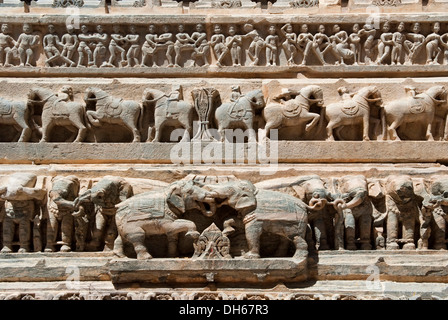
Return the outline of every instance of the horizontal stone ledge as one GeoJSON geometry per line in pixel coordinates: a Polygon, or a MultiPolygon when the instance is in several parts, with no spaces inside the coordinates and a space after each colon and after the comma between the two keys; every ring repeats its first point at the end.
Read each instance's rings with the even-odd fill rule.
{"type": "Polygon", "coordinates": [[[448,142],[436,141],[399,141],[395,142],[381,141],[337,141],[333,142],[321,141],[277,141],[269,145],[259,144],[235,144],[215,142],[211,143],[186,143],[182,144],[170,143],[0,143],[0,164],[63,164],[130,163],[166,164],[181,165],[188,164],[207,165],[257,165],[269,168],[275,168],[277,163],[443,163],[448,163],[448,142]],[[266,146],[273,152],[266,151],[266,146]]]}
{"type": "Polygon", "coordinates": [[[123,78],[127,77],[142,78],[211,78],[234,77],[245,79],[260,78],[266,79],[275,78],[296,78],[302,75],[312,78],[333,78],[350,77],[354,78],[379,77],[399,78],[408,77],[440,77],[448,75],[448,65],[379,65],[332,65],[322,66],[318,65],[300,66],[247,66],[235,67],[231,66],[217,67],[213,65],[208,67],[167,67],[163,66],[157,67],[146,67],[112,68],[104,67],[100,68],[54,67],[15,67],[0,68],[0,77],[87,77],[98,76],[104,78],[123,78]]]}

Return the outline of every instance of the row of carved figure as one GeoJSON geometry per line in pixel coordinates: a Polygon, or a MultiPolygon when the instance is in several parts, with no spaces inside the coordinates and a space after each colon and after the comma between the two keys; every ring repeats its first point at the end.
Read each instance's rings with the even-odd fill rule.
{"type": "MultiPolygon", "coordinates": [[[[152,190],[134,195],[132,185],[122,177],[106,176],[89,187],[80,191],[80,180],[74,176],[58,176],[51,178],[51,187],[38,186],[35,174],[18,173],[8,176],[0,190],[0,198],[2,202],[3,246],[1,252],[11,253],[18,244],[18,252],[39,251],[72,251],[74,243],[77,251],[113,250],[117,256],[125,256],[125,246],[131,246],[139,260],[152,258],[147,246],[150,235],[167,235],[167,257],[179,256],[179,246],[185,235],[192,238],[190,254],[197,258],[231,258],[232,246],[237,246],[241,238],[231,236],[238,231],[244,233],[247,246],[244,258],[259,258],[263,247],[262,234],[274,234],[282,236],[294,249],[292,255],[296,258],[306,258],[309,250],[404,249],[446,249],[448,212],[448,176],[442,175],[427,179],[401,175],[393,175],[380,179],[354,175],[325,179],[315,175],[268,180],[254,184],[246,180],[230,178],[219,183],[205,181],[203,177],[188,177],[170,184],[161,184],[152,190]]],[[[153,243],[148,246],[152,248],[163,244],[153,243]]]]}
{"type": "Polygon", "coordinates": [[[192,59],[195,66],[209,66],[211,62],[211,51],[215,55],[216,66],[221,67],[227,65],[239,67],[246,64],[246,52],[251,61],[250,66],[260,65],[262,52],[266,66],[276,66],[280,64],[279,53],[284,50],[287,65],[327,64],[355,64],[378,65],[389,64],[394,65],[419,63],[418,59],[426,53],[426,64],[448,64],[448,33],[440,34],[441,27],[438,21],[431,26],[432,32],[426,35],[422,34],[420,23],[414,23],[410,31],[406,31],[406,24],[402,22],[393,27],[387,20],[378,31],[372,24],[355,24],[350,27],[350,31],[344,31],[338,23],[331,27],[332,31],[328,34],[324,25],[318,25],[317,32],[311,33],[307,24],[302,24],[298,33],[294,31],[294,26],[288,23],[283,26],[270,25],[261,32],[251,24],[247,23],[242,26],[244,33],[239,34],[237,25],[229,25],[224,32],[222,25],[213,25],[213,35],[207,35],[204,25],[198,23],[190,35],[183,24],[177,25],[177,32],[173,32],[168,24],[163,26],[159,34],[155,25],[150,25],[146,35],[141,36],[134,25],[128,26],[129,32],[123,32],[119,24],[112,25],[113,31],[109,34],[102,25],[96,25],[93,33],[87,25],[82,25],[78,34],[72,24],[66,27],[67,32],[60,38],[54,25],[48,25],[48,33],[42,36],[39,32],[33,32],[32,26],[26,22],[23,26],[23,32],[15,40],[10,34],[9,24],[2,24],[0,36],[0,67],[22,66],[33,67],[35,63],[38,47],[42,47],[45,57],[45,67],[61,66],[68,67],[155,67],[165,65],[169,67],[185,66],[185,61],[192,59]],[[158,59],[159,55],[165,57],[161,63],[158,59]],[[267,33],[266,38],[260,34],[267,33]]]}
{"type": "MultiPolygon", "coordinates": [[[[218,140],[225,141],[227,130],[239,128],[247,131],[249,140],[253,142],[257,140],[256,128],[259,132],[259,141],[269,138],[273,129],[291,128],[313,133],[321,129],[326,132],[326,140],[334,140],[334,130],[340,128],[357,128],[362,125],[362,140],[369,140],[370,123],[382,127],[382,140],[401,140],[396,130],[405,125],[411,125],[414,132],[418,126],[424,128],[426,140],[434,140],[432,126],[438,118],[441,128],[445,122],[444,118],[436,117],[436,111],[441,110],[446,106],[446,88],[438,84],[420,93],[414,88],[410,88],[408,97],[386,102],[382,100],[381,94],[376,86],[365,87],[351,93],[346,87],[339,87],[340,101],[325,105],[322,88],[317,85],[306,86],[299,90],[287,89],[269,99],[268,104],[260,89],[242,93],[238,85],[233,86],[229,102],[221,103],[219,92],[212,88],[203,88],[192,90],[193,104],[184,100],[182,86],[176,85],[169,94],[155,89],[145,89],[141,102],[116,98],[100,88],[92,87],[87,88],[84,95],[84,103],[74,101],[73,87],[63,86],[58,93],[45,88],[37,87],[30,89],[27,101],[19,102],[0,98],[0,123],[14,126],[20,133],[19,142],[29,142],[33,132],[41,136],[41,142],[51,141],[52,130],[58,126],[64,126],[74,134],[67,141],[83,142],[90,131],[110,124],[123,126],[132,132],[134,142],[141,142],[143,133],[147,135],[147,141],[162,142],[162,134],[170,128],[184,129],[183,139],[189,141],[193,135],[193,121],[198,118],[201,125],[199,139],[211,138],[205,134],[215,127],[218,140]],[[42,110],[40,117],[42,126],[37,125],[33,116],[36,109],[42,110]],[[320,114],[309,110],[316,106],[321,109],[320,114]],[[259,124],[260,120],[266,124],[255,128],[255,121],[259,124]],[[375,114],[371,110],[378,110],[375,114]]],[[[446,129],[441,139],[447,140],[448,134],[446,129]]],[[[312,140],[320,139],[316,134],[312,140]]]]}

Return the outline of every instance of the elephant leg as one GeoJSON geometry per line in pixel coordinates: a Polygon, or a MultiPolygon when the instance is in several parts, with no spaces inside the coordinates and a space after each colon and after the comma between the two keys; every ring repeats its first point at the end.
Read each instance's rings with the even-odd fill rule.
{"type": "Polygon", "coordinates": [[[124,250],[124,245],[123,240],[120,234],[119,233],[114,242],[114,247],[113,252],[116,256],[121,258],[125,257],[124,250]]]}
{"type": "Polygon", "coordinates": [[[249,251],[248,252],[244,254],[244,258],[250,259],[253,258],[259,258],[260,256],[259,252],[260,250],[260,238],[262,233],[263,227],[263,222],[261,221],[257,221],[256,219],[252,221],[247,223],[245,227],[245,231],[246,239],[249,251]]]}
{"type": "Polygon", "coordinates": [[[20,220],[19,225],[19,239],[20,247],[18,252],[29,252],[30,250],[31,229],[31,224],[29,220],[24,218],[20,220]]]}
{"type": "Polygon", "coordinates": [[[107,231],[106,229],[105,242],[104,251],[112,251],[114,247],[114,242],[118,235],[117,227],[116,224],[115,220],[115,216],[109,216],[108,218],[107,231]]]}
{"type": "Polygon", "coordinates": [[[3,223],[3,247],[1,251],[1,252],[8,253],[13,251],[12,244],[14,236],[15,230],[15,225],[14,221],[10,218],[9,217],[5,217],[3,223]]]}
{"type": "Polygon", "coordinates": [[[74,219],[72,215],[68,213],[62,218],[61,227],[61,239],[63,243],[62,248],[61,246],[60,251],[64,252],[68,252],[71,251],[72,239],[74,224],[74,219]]]}
{"type": "Polygon", "coordinates": [[[359,218],[358,220],[360,236],[361,247],[359,248],[362,250],[372,250],[371,239],[372,217],[368,214],[362,214],[359,218]]]}
{"type": "Polygon", "coordinates": [[[344,211],[345,234],[346,244],[346,249],[349,250],[356,250],[357,248],[355,241],[355,235],[356,221],[352,211],[353,210],[347,209],[345,210],[344,211]]]}
{"type": "Polygon", "coordinates": [[[326,229],[325,223],[323,219],[321,218],[317,218],[314,222],[314,230],[316,241],[316,247],[320,250],[328,250],[330,249],[328,243],[326,229]]]}
{"type": "Polygon", "coordinates": [[[446,250],[447,248],[445,240],[446,234],[446,221],[443,216],[437,213],[437,210],[434,210],[433,215],[433,226],[432,226],[434,237],[434,244],[433,248],[436,250],[446,250]]]}
{"type": "Polygon", "coordinates": [[[57,219],[52,213],[47,221],[47,241],[46,246],[44,251],[47,252],[54,252],[55,250],[56,239],[58,232],[59,223],[57,219]]]}
{"type": "Polygon", "coordinates": [[[199,232],[197,230],[195,223],[188,220],[182,219],[178,219],[164,225],[168,239],[168,257],[174,257],[178,256],[178,237],[179,233],[183,232],[187,232],[185,236],[191,236],[196,241],[199,237],[199,232]]]}
{"type": "Polygon", "coordinates": [[[293,239],[293,242],[296,248],[296,250],[293,256],[294,259],[302,259],[307,258],[308,254],[308,245],[304,237],[300,235],[296,235],[293,239]]]}
{"type": "Polygon", "coordinates": [[[405,219],[403,219],[403,227],[402,225],[403,230],[402,232],[403,236],[402,236],[404,243],[403,250],[414,250],[416,247],[414,241],[415,220],[414,217],[409,217],[405,219]]]}
{"type": "Polygon", "coordinates": [[[167,255],[169,258],[173,258],[178,256],[178,237],[179,239],[178,233],[170,233],[172,234],[167,234],[168,246],[167,251],[167,255]]]}
{"type": "Polygon", "coordinates": [[[130,232],[126,234],[126,241],[130,242],[132,244],[137,255],[137,259],[142,260],[151,259],[152,257],[147,250],[146,246],[145,245],[145,239],[146,237],[145,232],[142,228],[136,227],[131,230],[129,230],[130,232]]]}
{"type": "Polygon", "coordinates": [[[398,233],[398,227],[399,223],[397,215],[391,211],[389,211],[387,215],[387,223],[386,221],[387,228],[386,249],[389,250],[395,250],[399,249],[398,240],[397,241],[398,233]]]}

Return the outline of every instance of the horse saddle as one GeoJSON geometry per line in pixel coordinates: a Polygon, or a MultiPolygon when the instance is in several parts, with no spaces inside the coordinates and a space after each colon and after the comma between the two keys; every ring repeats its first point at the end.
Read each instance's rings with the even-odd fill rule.
{"type": "Polygon", "coordinates": [[[237,119],[244,119],[247,113],[247,109],[243,106],[239,104],[239,102],[241,98],[240,98],[234,102],[230,107],[228,111],[229,116],[232,118],[237,119]]]}
{"type": "Polygon", "coordinates": [[[115,98],[106,106],[105,111],[105,113],[110,117],[117,117],[121,114],[122,110],[122,106],[121,106],[123,99],[121,98],[115,98]]]}
{"type": "Polygon", "coordinates": [[[68,117],[70,114],[68,107],[67,109],[67,104],[65,101],[61,100],[56,100],[53,105],[52,112],[53,116],[64,117],[68,117]]]}
{"type": "Polygon", "coordinates": [[[412,99],[411,97],[411,102],[409,106],[409,109],[410,113],[415,114],[419,114],[424,112],[425,110],[425,105],[423,102],[423,98],[417,97],[413,97],[412,99]]]}
{"type": "Polygon", "coordinates": [[[282,104],[285,106],[282,109],[283,115],[286,117],[291,118],[299,116],[302,110],[302,105],[293,100],[289,100],[282,104]]]}
{"type": "Polygon", "coordinates": [[[7,115],[11,114],[12,110],[12,103],[10,101],[0,98],[0,115],[7,115]]]}
{"type": "Polygon", "coordinates": [[[347,115],[352,116],[356,115],[359,109],[359,108],[358,104],[354,101],[349,99],[343,101],[343,104],[341,109],[343,113],[347,115]]]}

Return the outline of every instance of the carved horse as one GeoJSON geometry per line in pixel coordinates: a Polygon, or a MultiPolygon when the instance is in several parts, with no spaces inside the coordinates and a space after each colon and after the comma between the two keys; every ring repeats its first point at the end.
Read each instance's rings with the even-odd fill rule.
{"type": "Polygon", "coordinates": [[[138,102],[131,100],[124,100],[120,98],[115,98],[99,88],[91,87],[88,87],[85,92],[84,100],[88,103],[95,102],[95,111],[91,110],[87,110],[87,117],[90,123],[95,126],[101,126],[102,123],[117,124],[122,125],[130,129],[133,134],[133,142],[141,142],[141,135],[139,129],[139,119],[141,119],[143,115],[143,109],[138,102]]]}
{"type": "Polygon", "coordinates": [[[381,95],[376,86],[369,86],[359,90],[359,91],[350,98],[345,98],[344,101],[330,104],[325,108],[325,117],[328,122],[326,129],[327,133],[327,141],[334,141],[333,131],[336,127],[351,125],[356,125],[362,123],[363,127],[363,141],[370,141],[369,134],[370,104],[382,103],[381,95]]]}
{"type": "MultiPolygon", "coordinates": [[[[426,138],[429,142],[434,140],[431,127],[434,119],[435,111],[436,107],[446,103],[446,97],[447,91],[444,86],[433,86],[424,92],[411,97],[404,98],[392,101],[384,105],[382,112],[383,138],[385,141],[389,135],[390,140],[400,140],[396,130],[400,126],[405,123],[417,122],[423,124],[426,128],[426,138]]],[[[446,140],[446,132],[444,138],[446,140]]]]}
{"type": "Polygon", "coordinates": [[[89,125],[87,121],[86,113],[84,105],[78,102],[68,102],[62,101],[58,95],[48,89],[38,87],[30,89],[28,96],[29,103],[33,103],[37,102],[43,104],[42,115],[42,137],[40,142],[48,142],[51,131],[55,126],[64,126],[75,134],[77,130],[77,135],[74,142],[83,142],[87,133],[89,125]]]}
{"type": "Polygon", "coordinates": [[[167,126],[182,127],[185,129],[183,140],[191,138],[192,130],[193,118],[195,110],[192,104],[182,100],[169,100],[169,97],[162,91],[154,89],[146,89],[143,94],[143,106],[150,108],[154,110],[154,127],[150,127],[148,130],[148,136],[147,141],[149,142],[153,141],[157,142],[161,141],[163,128],[167,126]]]}
{"type": "Polygon", "coordinates": [[[269,133],[271,129],[286,127],[297,126],[304,122],[312,121],[305,126],[305,131],[308,132],[317,124],[320,118],[320,114],[308,112],[312,104],[316,104],[319,106],[323,106],[323,93],[321,88],[316,85],[310,85],[303,88],[298,92],[288,92],[288,95],[293,93],[297,94],[294,99],[289,100],[283,103],[277,102],[268,103],[262,112],[266,123],[265,128],[265,138],[269,137],[269,133]]]}
{"type": "Polygon", "coordinates": [[[17,101],[11,101],[0,97],[0,123],[2,124],[11,125],[20,132],[20,136],[17,142],[27,142],[30,140],[33,129],[37,129],[37,126],[34,121],[32,117],[32,109],[27,102],[17,101]]]}
{"type": "Polygon", "coordinates": [[[218,131],[221,137],[221,141],[225,141],[225,129],[242,128],[248,130],[248,139],[251,143],[256,141],[256,135],[253,129],[253,124],[255,113],[265,107],[265,100],[261,90],[257,89],[240,96],[235,102],[225,103],[218,107],[215,111],[215,119],[218,125],[218,131]]]}

